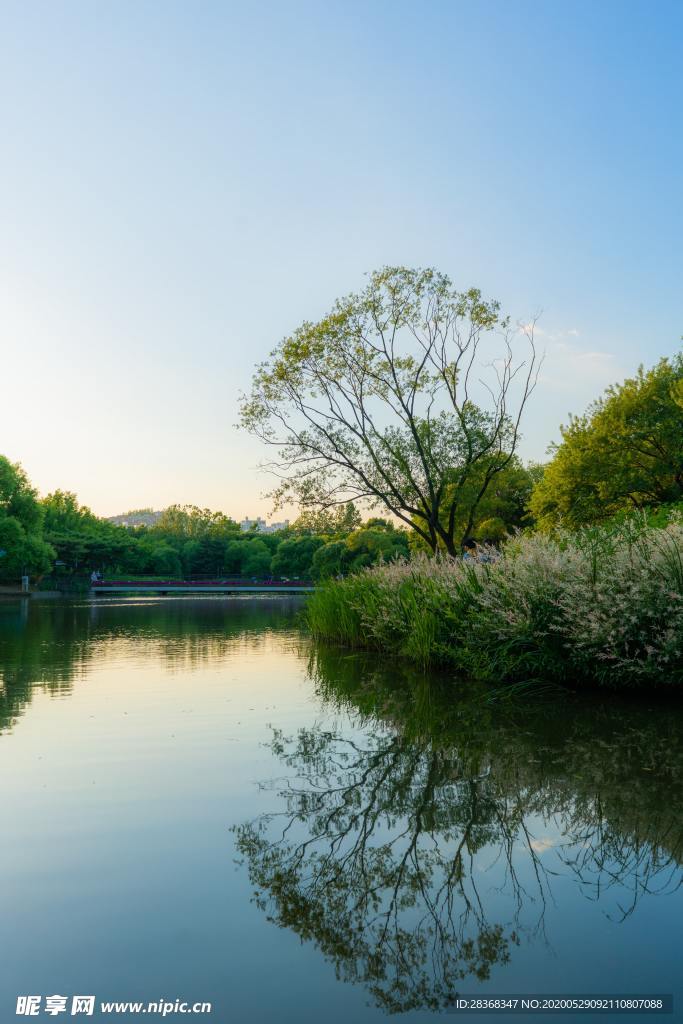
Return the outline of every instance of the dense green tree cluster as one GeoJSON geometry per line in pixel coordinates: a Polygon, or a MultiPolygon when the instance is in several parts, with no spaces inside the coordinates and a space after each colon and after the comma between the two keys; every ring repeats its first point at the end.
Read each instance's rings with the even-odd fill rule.
{"type": "Polygon", "coordinates": [[[40,502],[43,516],[44,534],[53,549],[60,570],[76,572],[91,569],[98,566],[126,563],[129,559],[132,545],[127,531],[95,516],[88,507],[80,505],[74,493],[58,490],[49,495],[40,502]]]}
{"type": "MultiPolygon", "coordinates": [[[[462,490],[459,512],[455,525],[458,534],[482,544],[498,544],[512,532],[529,526],[529,515],[528,508],[534,485],[542,477],[542,468],[535,466],[526,466],[514,455],[505,468],[498,472],[487,485],[483,494],[478,496],[487,474],[487,464],[484,460],[479,468],[472,472],[466,486],[462,490]]],[[[415,550],[429,550],[427,546],[416,532],[410,537],[411,545],[415,550]]]]}
{"type": "Polygon", "coordinates": [[[539,528],[549,529],[561,524],[571,529],[604,520],[625,510],[650,509],[683,501],[683,355],[670,359],[663,359],[651,370],[639,369],[636,376],[608,389],[603,397],[593,404],[585,415],[571,418],[569,424],[562,428],[562,439],[532,494],[530,509],[539,528]]]}
{"type": "Polygon", "coordinates": [[[323,579],[354,572],[367,566],[391,561],[398,557],[409,557],[409,544],[408,533],[404,530],[395,528],[388,520],[380,518],[371,518],[360,528],[352,531],[342,538],[332,538],[316,550],[312,560],[313,574],[316,579],[323,579]]]}
{"type": "Polygon", "coordinates": [[[15,580],[25,574],[33,575],[45,572],[51,564],[56,552],[43,536],[43,511],[36,492],[31,486],[21,466],[10,462],[6,457],[0,455],[0,580],[15,580]]]}
{"type": "Polygon", "coordinates": [[[1,458],[0,467],[0,580],[15,581],[25,572],[35,579],[48,574],[60,577],[83,577],[95,570],[110,575],[210,576],[267,579],[321,579],[408,554],[407,534],[384,519],[372,519],[363,524],[359,511],[350,503],[326,512],[302,515],[291,527],[274,533],[244,532],[235,521],[222,513],[189,505],[171,505],[153,525],[128,528],[98,517],[72,493],[58,490],[40,501],[22,469],[1,458]]]}

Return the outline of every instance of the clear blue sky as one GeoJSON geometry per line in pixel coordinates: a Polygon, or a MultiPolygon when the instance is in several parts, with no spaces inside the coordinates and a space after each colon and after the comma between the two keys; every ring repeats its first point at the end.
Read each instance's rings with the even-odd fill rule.
{"type": "Polygon", "coordinates": [[[678,350],[683,326],[681,252],[683,233],[683,4],[679,2],[485,2],[221,2],[19,2],[0,3],[1,182],[0,199],[0,452],[20,461],[43,493],[61,485],[102,514],[181,501],[222,508],[234,516],[266,511],[259,445],[234,430],[238,391],[248,385],[252,365],[302,320],[323,314],[336,296],[363,285],[363,273],[386,263],[438,266],[463,287],[475,284],[517,318],[542,310],[545,371],[525,424],[524,456],[539,459],[569,411],[579,412],[609,383],[678,350]]]}

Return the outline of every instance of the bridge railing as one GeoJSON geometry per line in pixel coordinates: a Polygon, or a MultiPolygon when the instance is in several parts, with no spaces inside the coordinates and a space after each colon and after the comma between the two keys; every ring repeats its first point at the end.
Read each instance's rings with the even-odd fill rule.
{"type": "Polygon", "coordinates": [[[135,586],[162,586],[170,588],[192,585],[200,588],[204,586],[224,586],[247,587],[257,585],[265,588],[285,585],[294,588],[298,586],[309,587],[313,585],[313,580],[302,578],[274,577],[262,578],[257,577],[219,576],[189,576],[185,577],[150,575],[128,575],[126,576],[110,576],[91,582],[91,586],[96,589],[106,589],[110,587],[118,587],[128,584],[135,586]]]}

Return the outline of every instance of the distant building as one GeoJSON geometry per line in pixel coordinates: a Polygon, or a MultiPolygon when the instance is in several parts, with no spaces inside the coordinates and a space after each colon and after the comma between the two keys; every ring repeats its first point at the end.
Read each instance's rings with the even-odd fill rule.
{"type": "Polygon", "coordinates": [[[262,533],[272,533],[289,528],[289,520],[287,519],[281,522],[268,523],[258,516],[256,519],[246,518],[241,521],[239,525],[243,532],[249,532],[253,530],[262,533]]]}

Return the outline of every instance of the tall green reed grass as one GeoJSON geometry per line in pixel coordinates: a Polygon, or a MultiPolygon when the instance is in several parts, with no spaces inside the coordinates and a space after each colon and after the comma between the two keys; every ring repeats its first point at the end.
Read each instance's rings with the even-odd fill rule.
{"type": "Polygon", "coordinates": [[[489,551],[490,562],[422,556],[369,569],[342,580],[328,582],[310,598],[307,619],[315,636],[351,647],[375,649],[426,666],[435,663],[449,664],[463,674],[498,683],[518,684],[536,680],[615,689],[670,689],[683,684],[683,525],[676,519],[663,528],[650,527],[642,517],[570,534],[515,536],[499,552],[489,551]]]}

